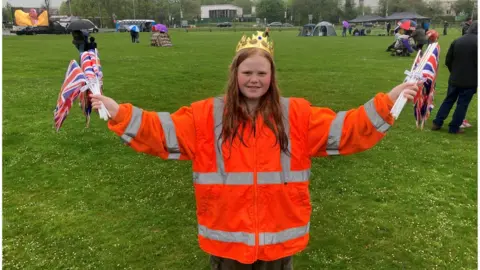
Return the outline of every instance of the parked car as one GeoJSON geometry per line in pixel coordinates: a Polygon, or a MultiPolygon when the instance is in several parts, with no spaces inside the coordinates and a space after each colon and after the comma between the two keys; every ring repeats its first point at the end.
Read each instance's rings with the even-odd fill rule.
{"type": "Polygon", "coordinates": [[[37,34],[37,30],[34,28],[36,27],[28,26],[22,29],[18,30],[15,31],[16,35],[35,35],[37,34]]]}
{"type": "Polygon", "coordinates": [[[269,24],[268,23],[268,27],[281,27],[284,25],[280,22],[273,22],[269,24]]]}
{"type": "Polygon", "coordinates": [[[228,22],[221,22],[223,23],[219,23],[218,22],[217,27],[232,27],[232,23],[228,22]]]}
{"type": "Polygon", "coordinates": [[[293,27],[295,26],[289,23],[285,23],[284,22],[283,27],[293,27]]]}
{"type": "Polygon", "coordinates": [[[29,26],[25,27],[22,29],[15,31],[17,35],[27,35],[48,34],[66,34],[68,33],[67,29],[57,22],[53,22],[48,26],[36,26],[38,27],[29,26]]]}
{"type": "Polygon", "coordinates": [[[86,19],[83,20],[86,20],[92,23],[94,26],[93,28],[87,29],[89,33],[98,33],[99,31],[98,27],[92,22],[90,20],[86,19]]]}
{"type": "Polygon", "coordinates": [[[88,32],[91,33],[98,33],[99,32],[99,28],[98,30],[97,26],[93,27],[95,28],[88,29],[88,32]]]}

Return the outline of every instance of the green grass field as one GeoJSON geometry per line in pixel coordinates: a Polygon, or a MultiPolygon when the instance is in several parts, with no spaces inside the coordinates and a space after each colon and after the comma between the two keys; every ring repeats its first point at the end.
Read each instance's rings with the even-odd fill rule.
{"type": "MultiPolygon", "coordinates": [[[[84,129],[84,116],[76,104],[58,134],[52,127],[52,115],[69,60],[79,58],[69,36],[3,36],[3,262],[5,269],[208,269],[208,256],[198,248],[196,236],[197,230],[190,162],[167,161],[137,153],[122,144],[98,116],[94,114],[90,129],[84,129]]],[[[463,135],[451,135],[445,130],[432,132],[429,128],[446,92],[448,75],[444,60],[449,43],[460,34],[451,31],[447,37],[441,36],[442,55],[434,113],[423,132],[415,128],[412,105],[408,105],[383,141],[369,151],[351,156],[315,159],[312,166],[311,193],[313,208],[309,248],[294,257],[295,269],[477,269],[477,100],[472,101],[467,117],[474,126],[463,135]]],[[[226,83],[228,68],[241,32],[208,32],[188,33],[172,32],[173,48],[150,47],[148,34],[141,34],[141,44],[132,44],[127,33],[97,34],[97,38],[104,74],[104,93],[120,102],[129,102],[148,110],[172,112],[194,101],[221,94],[226,83]]],[[[317,106],[327,106],[335,110],[345,110],[361,105],[380,91],[388,91],[404,79],[404,70],[410,68],[413,58],[392,57],[384,51],[393,37],[302,38],[294,31],[281,31],[273,34],[279,83],[284,96],[305,97],[317,106]]]]}

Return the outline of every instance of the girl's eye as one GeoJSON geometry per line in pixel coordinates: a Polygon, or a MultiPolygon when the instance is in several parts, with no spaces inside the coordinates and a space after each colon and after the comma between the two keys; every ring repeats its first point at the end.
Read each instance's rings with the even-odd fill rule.
{"type": "Polygon", "coordinates": [[[244,71],[243,74],[247,75],[251,75],[253,73],[249,71],[244,71]]]}

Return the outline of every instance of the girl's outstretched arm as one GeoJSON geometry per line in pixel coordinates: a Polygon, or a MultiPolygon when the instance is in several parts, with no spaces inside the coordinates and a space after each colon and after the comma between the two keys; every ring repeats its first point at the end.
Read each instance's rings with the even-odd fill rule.
{"type": "Polygon", "coordinates": [[[119,136],[123,142],[131,147],[136,151],[158,156],[164,159],[172,159],[189,160],[194,158],[195,133],[194,122],[191,107],[183,107],[174,113],[145,111],[130,104],[118,104],[112,99],[105,96],[92,96],[92,104],[95,109],[101,108],[100,101],[104,104],[111,116],[111,118],[108,123],[108,127],[119,136]]]}
{"type": "Polygon", "coordinates": [[[394,119],[390,112],[394,103],[400,94],[405,90],[403,94],[408,100],[412,100],[415,95],[418,88],[416,83],[405,83],[395,87],[389,94],[380,93],[370,100],[358,108],[336,113],[329,108],[311,107],[308,135],[308,145],[311,156],[344,155],[352,154],[364,151],[371,148],[379,142],[393,124],[394,119]]]}

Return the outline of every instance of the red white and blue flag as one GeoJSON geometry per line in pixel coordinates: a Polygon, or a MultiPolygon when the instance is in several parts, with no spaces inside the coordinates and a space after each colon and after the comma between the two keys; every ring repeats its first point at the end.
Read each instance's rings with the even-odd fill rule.
{"type": "Polygon", "coordinates": [[[72,60],[69,65],[66,73],[64,81],[61,88],[54,113],[54,124],[57,131],[58,132],[66,118],[73,103],[80,93],[80,89],[87,83],[87,79],[82,70],[76,61],[72,60]]]}
{"type": "MultiPolygon", "coordinates": [[[[428,119],[433,108],[433,104],[435,88],[436,76],[437,78],[439,64],[440,46],[437,44],[428,58],[422,71],[422,75],[424,79],[423,87],[417,94],[414,100],[414,115],[417,122],[417,126],[423,127],[424,123],[428,119]]],[[[415,68],[420,62],[420,56],[415,63],[415,68]]]]}

